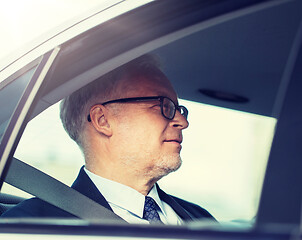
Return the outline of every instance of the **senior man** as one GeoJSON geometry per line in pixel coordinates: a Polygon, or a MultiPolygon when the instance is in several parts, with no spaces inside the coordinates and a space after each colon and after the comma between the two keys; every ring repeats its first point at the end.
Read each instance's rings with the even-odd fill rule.
{"type": "MultiPolygon", "coordinates": [[[[156,182],[171,172],[176,171],[181,165],[180,155],[182,139],[182,130],[188,127],[187,115],[188,111],[185,107],[178,105],[177,95],[170,82],[160,69],[158,63],[152,55],[144,55],[122,66],[72,94],[63,100],[61,104],[61,119],[64,127],[68,134],[78,145],[82,151],[85,158],[85,163],[72,187],[83,194],[110,210],[129,223],[150,223],[181,224],[186,221],[205,218],[214,219],[206,210],[196,205],[169,195],[160,189],[156,182]]],[[[44,217],[70,217],[71,215],[39,199],[35,198],[25,201],[3,215],[6,217],[15,216],[44,217]]]]}

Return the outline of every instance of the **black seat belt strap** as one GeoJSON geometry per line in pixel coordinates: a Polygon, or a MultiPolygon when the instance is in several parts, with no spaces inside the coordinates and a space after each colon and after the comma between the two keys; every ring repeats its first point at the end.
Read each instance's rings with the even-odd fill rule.
{"type": "Polygon", "coordinates": [[[13,158],[8,172],[6,177],[5,182],[41,199],[55,206],[80,218],[90,220],[96,220],[115,221],[126,222],[111,211],[104,207],[82,194],[50,176],[35,168],[15,158],[13,158]]]}

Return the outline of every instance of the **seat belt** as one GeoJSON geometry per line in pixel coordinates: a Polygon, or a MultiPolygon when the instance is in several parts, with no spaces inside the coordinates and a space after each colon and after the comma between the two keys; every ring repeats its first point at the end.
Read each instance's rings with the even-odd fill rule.
{"type": "Polygon", "coordinates": [[[79,218],[87,220],[103,220],[107,222],[125,222],[124,220],[114,213],[91,199],[41,171],[15,158],[13,158],[8,172],[6,177],[5,182],[43,200],[79,218]]]}

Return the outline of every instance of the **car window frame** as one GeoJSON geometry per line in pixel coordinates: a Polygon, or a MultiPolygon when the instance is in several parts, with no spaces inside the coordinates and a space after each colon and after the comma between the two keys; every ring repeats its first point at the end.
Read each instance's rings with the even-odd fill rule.
{"type": "Polygon", "coordinates": [[[3,135],[0,147],[0,189],[2,185],[6,175],[15,150],[22,134],[31,114],[33,110],[35,101],[39,95],[39,90],[41,87],[46,76],[60,49],[58,46],[51,51],[45,54],[42,58],[27,86],[9,121],[8,125],[3,135]]]}

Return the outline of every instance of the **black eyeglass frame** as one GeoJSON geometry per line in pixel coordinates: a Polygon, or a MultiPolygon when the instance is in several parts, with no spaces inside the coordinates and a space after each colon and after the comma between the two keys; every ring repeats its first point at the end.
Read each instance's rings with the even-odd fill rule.
{"type": "MultiPolygon", "coordinates": [[[[164,96],[151,96],[149,97],[141,97],[125,98],[117,99],[108,101],[103,103],[99,103],[95,104],[96,106],[97,104],[104,105],[114,103],[118,103],[137,102],[142,102],[146,101],[159,100],[160,102],[161,113],[166,119],[171,120],[174,118],[177,110],[187,119],[188,113],[188,111],[186,107],[181,105],[176,105],[173,101],[173,100],[168,97],[164,96]],[[169,101],[173,103],[175,109],[172,117],[167,117],[164,113],[164,107],[163,105],[164,99],[168,99],[169,101]]],[[[91,121],[90,113],[87,117],[88,122],[92,122],[91,121]]]]}

